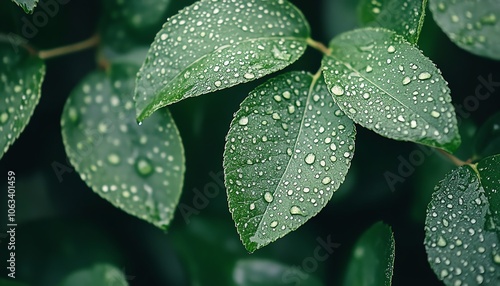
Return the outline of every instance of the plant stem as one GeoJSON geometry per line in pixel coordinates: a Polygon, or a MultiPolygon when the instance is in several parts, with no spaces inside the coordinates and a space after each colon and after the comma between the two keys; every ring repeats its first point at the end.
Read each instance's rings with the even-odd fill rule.
{"type": "Polygon", "coordinates": [[[454,164],[457,166],[461,166],[469,164],[468,162],[465,162],[451,154],[443,150],[439,149],[437,149],[437,150],[454,164]]]}
{"type": "Polygon", "coordinates": [[[69,54],[81,51],[90,48],[97,46],[100,42],[100,38],[98,34],[97,34],[83,41],[73,44],[52,49],[39,51],[37,54],[41,59],[48,59],[69,54]]]}
{"type": "Polygon", "coordinates": [[[310,38],[307,39],[307,44],[313,48],[320,51],[321,52],[326,55],[330,55],[331,54],[331,50],[328,48],[322,43],[314,40],[310,38]]]}

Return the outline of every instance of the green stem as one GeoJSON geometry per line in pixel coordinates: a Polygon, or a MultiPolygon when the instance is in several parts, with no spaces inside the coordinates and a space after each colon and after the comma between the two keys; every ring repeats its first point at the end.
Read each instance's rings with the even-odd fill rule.
{"type": "Polygon", "coordinates": [[[38,51],[37,55],[42,59],[48,59],[69,54],[74,53],[88,49],[97,46],[100,42],[100,38],[97,34],[83,41],[73,44],[65,46],[59,47],[53,49],[38,51]]]}
{"type": "Polygon", "coordinates": [[[309,38],[306,40],[308,45],[317,50],[321,52],[326,55],[330,55],[331,54],[331,50],[328,48],[322,43],[314,40],[310,38],[309,38]]]}
{"type": "Polygon", "coordinates": [[[438,151],[454,164],[457,166],[463,166],[469,164],[468,162],[462,161],[462,160],[447,152],[443,150],[439,149],[437,149],[438,151]]]}

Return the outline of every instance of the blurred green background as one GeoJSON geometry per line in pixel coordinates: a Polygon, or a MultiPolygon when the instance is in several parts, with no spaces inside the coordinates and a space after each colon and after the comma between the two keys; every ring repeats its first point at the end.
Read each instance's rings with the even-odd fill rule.
{"type": "MultiPolygon", "coordinates": [[[[57,285],[76,271],[90,268],[99,263],[109,263],[122,271],[130,285],[341,285],[352,247],[359,235],[375,222],[381,220],[393,227],[396,250],[393,285],[442,285],[429,267],[423,245],[425,210],[434,186],[454,166],[437,153],[430,154],[403,183],[397,183],[393,192],[383,176],[386,171],[397,174],[400,158],[408,159],[413,150],[419,150],[415,144],[386,139],[358,126],[356,152],[347,179],[324,210],[296,231],[250,255],[245,250],[239,239],[227,206],[225,190],[221,187],[217,196],[209,201],[208,206],[189,218],[189,224],[178,211],[167,233],[114,207],[89,189],[75,171],[64,173],[60,182],[52,166],[54,162],[69,166],[61,138],[60,117],[66,98],[83,76],[96,69],[96,49],[47,60],[47,73],[40,102],[30,123],[20,137],[0,161],[0,185],[7,190],[7,170],[16,172],[16,211],[18,226],[16,234],[17,281],[32,285],[57,285]],[[314,270],[302,267],[305,259],[312,256],[319,240],[329,237],[339,245],[326,261],[318,262],[314,270]],[[302,268],[303,272],[296,274],[301,284],[283,284],[283,274],[302,268]]],[[[228,90],[186,100],[169,107],[179,128],[186,151],[187,169],[181,203],[192,207],[196,191],[215,181],[209,174],[221,172],[224,141],[233,114],[249,91],[270,77],[266,77],[228,90]]],[[[462,104],[465,98],[474,94],[479,75],[500,81],[500,66],[498,62],[472,55],[458,48],[439,29],[428,12],[418,46],[441,70],[450,87],[454,104],[462,104]]],[[[52,48],[84,40],[93,35],[104,18],[101,0],[71,0],[29,40],[30,44],[40,49],[52,48]]],[[[313,38],[326,44],[337,34],[357,27],[356,1],[342,0],[303,1],[293,0],[294,4],[302,10],[311,25],[313,38]]],[[[463,145],[456,155],[465,161],[473,155],[471,139],[478,127],[500,108],[500,87],[467,118],[461,118],[460,125],[463,145]]],[[[21,33],[26,20],[33,21],[32,15],[27,15],[9,0],[0,0],[0,33],[21,33]]],[[[318,51],[308,49],[304,56],[286,70],[306,70],[314,73],[320,67],[321,55],[318,51]]],[[[1,237],[0,277],[6,277],[5,240],[1,237]]],[[[173,1],[164,20],[192,1],[173,1]]],[[[161,23],[151,32],[141,33],[140,43],[150,43],[161,23]]],[[[6,220],[6,196],[0,200],[1,222],[6,220]]],[[[5,233],[5,223],[0,225],[0,233],[5,233]]]]}

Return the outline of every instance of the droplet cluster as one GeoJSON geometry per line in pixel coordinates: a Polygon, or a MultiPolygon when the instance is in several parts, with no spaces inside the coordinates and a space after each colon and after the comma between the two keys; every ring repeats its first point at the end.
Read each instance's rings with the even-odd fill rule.
{"type": "Polygon", "coordinates": [[[224,163],[230,210],[242,239],[247,246],[260,247],[276,239],[297,228],[323,208],[344,179],[354,152],[355,127],[352,121],[336,106],[328,92],[322,78],[313,80],[312,76],[303,72],[292,72],[277,77],[256,88],[242,104],[233,121],[227,138],[224,163]]]}
{"type": "Polygon", "coordinates": [[[409,140],[440,147],[445,146],[455,146],[460,141],[454,109],[451,103],[450,91],[445,81],[438,70],[431,61],[421,54],[419,50],[392,32],[382,29],[367,28],[345,33],[335,38],[330,45],[333,51],[331,56],[326,57],[323,61],[324,76],[330,92],[341,109],[356,122],[386,137],[401,140],[409,140]]]}
{"type": "Polygon", "coordinates": [[[171,220],[180,195],[184,171],[184,157],[182,144],[176,126],[167,110],[159,111],[139,127],[135,121],[132,97],[132,91],[136,69],[127,70],[122,66],[113,66],[112,71],[113,76],[109,77],[102,72],[95,72],[86,77],[72,93],[65,106],[61,122],[64,142],[67,154],[81,177],[92,189],[115,205],[134,215],[151,222],[164,229],[171,220]]]}
{"type": "Polygon", "coordinates": [[[158,108],[186,98],[226,88],[241,83],[250,81],[281,69],[298,59],[304,51],[309,33],[309,28],[301,12],[287,1],[248,0],[243,2],[234,0],[202,0],[184,9],[166,23],[153,42],[145,62],[139,73],[135,98],[140,121],[158,108]]]}

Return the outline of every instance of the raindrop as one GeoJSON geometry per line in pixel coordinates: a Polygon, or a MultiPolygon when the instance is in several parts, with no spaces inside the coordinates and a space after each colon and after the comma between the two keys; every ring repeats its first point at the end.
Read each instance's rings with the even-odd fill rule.
{"type": "Polygon", "coordinates": [[[239,125],[243,126],[247,125],[249,120],[248,121],[248,117],[242,117],[241,119],[240,117],[239,123],[238,121],[239,125]]]}
{"type": "Polygon", "coordinates": [[[335,95],[340,96],[344,94],[344,92],[343,88],[337,85],[336,85],[331,88],[331,92],[335,95]]]}
{"type": "Polygon", "coordinates": [[[314,163],[315,159],[315,155],[311,153],[309,154],[305,157],[305,162],[310,165],[314,163]]]}
{"type": "Polygon", "coordinates": [[[139,159],[138,161],[137,159],[135,166],[138,173],[143,176],[147,176],[153,173],[153,167],[150,162],[146,159],[139,159]]]}
{"type": "Polygon", "coordinates": [[[438,118],[440,115],[440,113],[434,110],[435,111],[433,111],[429,114],[432,114],[430,115],[436,118],[438,118]]]}
{"type": "Polygon", "coordinates": [[[0,114],[0,122],[1,124],[5,124],[8,120],[9,118],[9,114],[6,112],[2,112],[4,113],[0,114]]]}
{"type": "MultiPolygon", "coordinates": [[[[68,111],[68,115],[70,119],[72,122],[76,122],[78,119],[78,114],[77,110],[73,107],[70,107],[68,111]]],[[[1,115],[0,118],[0,122],[4,123],[1,121],[3,121],[1,115]]],[[[2,115],[3,117],[3,114],[2,115]]]]}
{"type": "Polygon", "coordinates": [[[431,78],[431,74],[427,72],[423,72],[419,74],[418,77],[421,80],[425,80],[431,78]]]}
{"type": "Polygon", "coordinates": [[[371,72],[373,69],[372,67],[368,65],[365,70],[366,70],[367,73],[371,72]]]}
{"type": "Polygon", "coordinates": [[[276,221],[274,221],[270,223],[270,225],[273,229],[274,228],[278,225],[278,222],[276,221]]]}
{"type": "Polygon", "coordinates": [[[120,157],[116,154],[114,153],[110,153],[112,154],[109,154],[107,158],[109,163],[113,165],[115,165],[119,164],[121,160],[120,161],[120,157]]]}
{"type": "Polygon", "coordinates": [[[325,185],[330,183],[331,182],[331,178],[330,177],[326,177],[322,179],[322,183],[325,184],[325,185]]]}
{"type": "Polygon", "coordinates": [[[249,210],[254,210],[255,208],[255,204],[253,203],[251,203],[249,208],[251,209],[249,210]]]}
{"type": "Polygon", "coordinates": [[[499,264],[500,264],[500,254],[498,253],[493,255],[493,259],[494,263],[499,264]]]}
{"type": "Polygon", "coordinates": [[[271,203],[273,200],[274,199],[272,194],[269,192],[265,192],[264,197],[265,201],[269,203],[271,203]]]}
{"type": "Polygon", "coordinates": [[[405,85],[406,85],[410,83],[411,81],[410,77],[405,77],[402,82],[404,86],[405,85]]]}
{"type": "Polygon", "coordinates": [[[394,53],[395,51],[395,47],[391,45],[392,46],[389,46],[387,50],[389,54],[390,53],[394,53]]]}
{"type": "Polygon", "coordinates": [[[441,236],[439,236],[437,243],[437,245],[441,247],[445,247],[447,244],[446,240],[441,236]]]}
{"type": "Polygon", "coordinates": [[[293,215],[302,215],[304,214],[302,210],[301,211],[300,207],[296,206],[292,206],[290,209],[290,213],[293,215]]]}
{"type": "Polygon", "coordinates": [[[246,73],[244,76],[244,78],[248,79],[252,79],[255,78],[255,75],[251,73],[246,73]]]}

